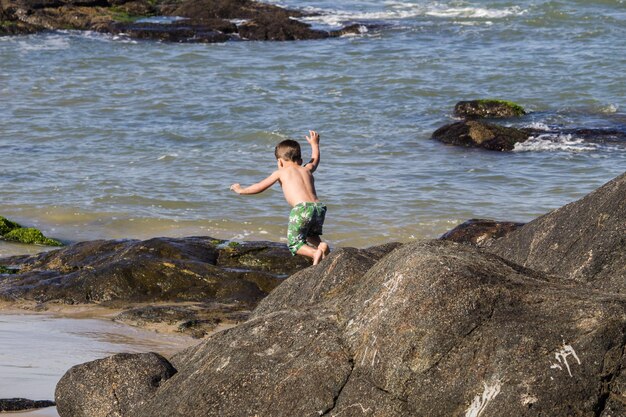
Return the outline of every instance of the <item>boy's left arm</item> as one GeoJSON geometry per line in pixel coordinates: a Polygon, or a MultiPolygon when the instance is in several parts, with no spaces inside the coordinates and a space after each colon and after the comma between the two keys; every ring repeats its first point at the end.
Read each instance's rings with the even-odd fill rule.
{"type": "Polygon", "coordinates": [[[275,183],[279,180],[279,171],[275,171],[269,176],[263,180],[257,183],[245,188],[241,187],[238,183],[231,185],[230,189],[238,194],[242,195],[257,194],[262,192],[271,187],[275,183]]]}
{"type": "Polygon", "coordinates": [[[306,168],[310,169],[311,172],[314,172],[319,164],[320,160],[320,156],[319,143],[320,138],[319,134],[315,131],[310,130],[309,133],[310,136],[304,136],[311,146],[312,153],[311,160],[307,163],[305,165],[306,168]]]}

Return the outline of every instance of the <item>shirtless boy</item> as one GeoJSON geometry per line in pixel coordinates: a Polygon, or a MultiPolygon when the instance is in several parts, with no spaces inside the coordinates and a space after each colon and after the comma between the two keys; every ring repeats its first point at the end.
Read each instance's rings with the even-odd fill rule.
{"type": "Polygon", "coordinates": [[[320,239],[327,206],[320,202],[315,191],[313,174],[320,162],[319,139],[318,133],[314,131],[309,131],[309,136],[305,136],[312,149],[312,156],[310,161],[302,167],[301,147],[296,140],[284,140],[275,147],[275,153],[278,169],[265,179],[244,189],[240,184],[233,184],[230,189],[239,194],[257,194],[263,192],[277,182],[281,185],[286,200],[292,207],[289,218],[288,235],[288,244],[292,255],[297,254],[307,256],[313,259],[313,265],[317,265],[329,252],[329,246],[320,239]]]}

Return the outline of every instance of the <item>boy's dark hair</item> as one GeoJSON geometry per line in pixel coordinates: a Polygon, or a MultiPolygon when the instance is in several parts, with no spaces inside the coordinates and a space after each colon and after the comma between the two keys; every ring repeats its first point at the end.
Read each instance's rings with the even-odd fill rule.
{"type": "Polygon", "coordinates": [[[300,144],[294,140],[288,139],[280,142],[275,148],[275,155],[276,159],[281,159],[298,163],[302,163],[301,151],[300,144]]]}

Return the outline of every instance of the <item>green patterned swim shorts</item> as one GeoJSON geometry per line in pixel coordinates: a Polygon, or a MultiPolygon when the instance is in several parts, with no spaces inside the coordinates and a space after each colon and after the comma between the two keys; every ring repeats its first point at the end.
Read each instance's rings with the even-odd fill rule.
{"type": "Polygon", "coordinates": [[[304,202],[298,204],[292,208],[289,216],[288,235],[288,246],[293,256],[305,244],[307,237],[312,237],[322,235],[322,227],[324,222],[327,209],[323,203],[317,202],[304,202]]]}

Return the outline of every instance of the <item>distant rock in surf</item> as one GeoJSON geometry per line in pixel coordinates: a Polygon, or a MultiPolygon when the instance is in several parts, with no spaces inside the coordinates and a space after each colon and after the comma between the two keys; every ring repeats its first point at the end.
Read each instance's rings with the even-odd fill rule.
{"type": "Polygon", "coordinates": [[[310,25],[294,19],[305,16],[303,12],[249,0],[185,0],[178,2],[137,0],[131,1],[117,0],[4,0],[0,4],[0,36],[31,33],[47,30],[61,29],[90,30],[134,38],[174,42],[212,43],[233,40],[267,40],[276,41],[322,39],[352,33],[362,33],[361,25],[352,25],[336,31],[315,30],[310,25]],[[169,16],[178,18],[170,21],[144,19],[157,16],[169,16]]]}
{"type": "Polygon", "coordinates": [[[474,120],[462,121],[446,125],[438,129],[432,134],[432,138],[446,144],[470,147],[477,147],[488,150],[501,151],[509,151],[513,150],[516,144],[529,140],[530,134],[523,130],[510,127],[506,127],[482,121],[474,120]]]}
{"type": "Polygon", "coordinates": [[[454,115],[460,117],[468,119],[485,118],[505,118],[521,116],[527,113],[522,106],[513,102],[503,100],[489,99],[483,99],[481,100],[461,101],[456,104],[454,110],[454,115]]]}

